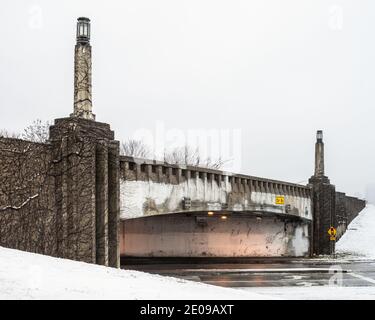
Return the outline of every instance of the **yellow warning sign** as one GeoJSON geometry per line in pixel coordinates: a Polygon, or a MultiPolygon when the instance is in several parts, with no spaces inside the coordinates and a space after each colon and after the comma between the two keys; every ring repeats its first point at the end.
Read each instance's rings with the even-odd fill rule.
{"type": "Polygon", "coordinates": [[[330,241],[335,241],[336,240],[336,236],[330,236],[330,241]]]}
{"type": "Polygon", "coordinates": [[[337,233],[336,229],[334,227],[330,227],[328,230],[328,234],[331,236],[335,237],[337,233]]]}
{"type": "Polygon", "coordinates": [[[285,203],[284,196],[276,196],[275,204],[279,205],[283,205],[285,203]]]}

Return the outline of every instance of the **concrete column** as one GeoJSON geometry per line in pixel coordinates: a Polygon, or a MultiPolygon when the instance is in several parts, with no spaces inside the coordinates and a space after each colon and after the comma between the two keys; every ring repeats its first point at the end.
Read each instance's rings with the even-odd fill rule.
{"type": "Polygon", "coordinates": [[[225,175],[224,178],[224,182],[223,182],[225,190],[228,190],[229,188],[229,179],[227,175],[225,175]]]}
{"type": "Polygon", "coordinates": [[[120,258],[119,235],[120,207],[120,189],[119,156],[119,142],[111,142],[109,146],[108,153],[108,265],[111,267],[120,268],[120,258]]]}
{"type": "Polygon", "coordinates": [[[55,184],[56,196],[55,201],[56,215],[57,251],[57,255],[60,257],[68,258],[67,251],[67,192],[68,188],[67,183],[67,137],[63,137],[61,141],[54,141],[52,144],[54,153],[53,158],[56,164],[55,168],[55,184]]]}
{"type": "MultiPolygon", "coordinates": [[[[77,25],[77,43],[75,48],[74,93],[74,111],[69,118],[56,119],[54,125],[50,127],[50,135],[49,140],[52,146],[55,181],[55,192],[57,252],[57,256],[88,262],[114,266],[118,266],[118,226],[119,204],[119,167],[118,142],[114,141],[114,133],[108,124],[96,122],[92,109],[90,25],[90,20],[86,18],[79,18],[77,25]],[[107,247],[111,243],[111,250],[107,247]]],[[[137,165],[137,179],[139,176],[139,165],[137,165]]]]}
{"type": "Polygon", "coordinates": [[[137,163],[135,163],[135,176],[137,181],[140,180],[141,176],[141,165],[137,163]]]}
{"type": "Polygon", "coordinates": [[[129,163],[130,162],[125,161],[121,162],[122,169],[121,167],[120,170],[120,171],[122,175],[124,178],[128,176],[129,170],[129,163]]]}
{"type": "Polygon", "coordinates": [[[73,180],[75,179],[74,168],[70,160],[71,146],[71,137],[68,137],[67,146],[67,158],[66,156],[67,164],[67,170],[65,174],[66,188],[66,194],[63,195],[66,199],[66,206],[67,236],[66,241],[67,245],[66,250],[66,254],[68,259],[75,259],[76,246],[75,235],[77,232],[75,224],[76,220],[74,216],[77,212],[76,211],[76,207],[77,205],[74,200],[74,196],[77,192],[77,190],[73,180]]]}
{"type": "Polygon", "coordinates": [[[168,167],[167,170],[167,182],[169,183],[173,183],[173,172],[172,167],[168,167]]]}
{"type": "Polygon", "coordinates": [[[208,194],[207,188],[208,190],[208,183],[207,174],[208,173],[204,172],[202,173],[203,177],[202,181],[203,181],[204,192],[203,197],[204,201],[208,201],[207,192],[208,194]]]}
{"type": "Polygon", "coordinates": [[[103,265],[108,266],[108,205],[109,201],[108,196],[108,146],[103,142],[98,142],[96,149],[96,263],[103,265]]]}
{"type": "Polygon", "coordinates": [[[239,193],[243,193],[244,191],[243,184],[243,180],[242,178],[238,178],[238,187],[239,185],[238,190],[239,193]]]}
{"type": "Polygon", "coordinates": [[[152,165],[150,164],[146,164],[146,170],[147,178],[148,180],[152,180],[152,165]]]}
{"type": "Polygon", "coordinates": [[[245,194],[249,194],[250,192],[250,185],[249,187],[250,180],[246,179],[244,179],[244,190],[245,194]]]}
{"type": "Polygon", "coordinates": [[[77,43],[75,47],[74,70],[74,111],[71,116],[92,120],[95,120],[95,116],[92,112],[92,63],[90,39],[90,20],[87,18],[79,18],[77,25],[77,43]]]}
{"type": "Polygon", "coordinates": [[[161,182],[163,181],[163,175],[162,168],[164,168],[160,165],[158,165],[157,168],[157,178],[158,180],[156,181],[161,182]]]}
{"type": "Polygon", "coordinates": [[[329,254],[334,253],[335,247],[335,242],[330,240],[328,233],[328,229],[332,226],[337,227],[335,207],[336,205],[336,197],[335,186],[331,184],[327,176],[324,175],[324,152],[323,135],[320,129],[317,133],[317,140],[315,146],[315,170],[314,175],[309,180],[309,184],[312,188],[313,192],[313,230],[312,251],[314,255],[329,254]]]}
{"type": "Polygon", "coordinates": [[[208,199],[208,201],[210,201],[212,196],[214,195],[214,174],[212,173],[208,173],[207,178],[207,190],[208,195],[210,195],[210,197],[208,199]]]}
{"type": "Polygon", "coordinates": [[[324,148],[323,137],[323,133],[320,129],[317,132],[317,140],[315,146],[315,171],[314,176],[324,176],[324,148]]]}
{"type": "Polygon", "coordinates": [[[177,168],[177,172],[176,177],[177,184],[180,184],[182,181],[182,172],[181,168],[177,168]]]}
{"type": "Polygon", "coordinates": [[[313,188],[313,209],[314,207],[313,216],[313,253],[317,255],[334,253],[335,247],[335,242],[330,240],[328,233],[328,229],[332,226],[337,227],[335,209],[335,198],[336,194],[334,185],[321,181],[311,181],[313,188]]]}
{"type": "Polygon", "coordinates": [[[80,136],[81,130],[80,125],[84,126],[87,123],[80,123],[88,120],[67,118],[56,120],[55,125],[50,127],[50,140],[53,151],[54,159],[55,184],[56,192],[56,216],[57,256],[66,258],[88,262],[95,262],[95,247],[95,169],[95,145],[91,139],[84,135],[80,136]]]}

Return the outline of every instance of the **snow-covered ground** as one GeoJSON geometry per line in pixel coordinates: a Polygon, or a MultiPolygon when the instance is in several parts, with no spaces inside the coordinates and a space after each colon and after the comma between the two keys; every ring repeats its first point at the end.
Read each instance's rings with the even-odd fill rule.
{"type": "Polygon", "coordinates": [[[368,204],[364,210],[350,223],[346,232],[336,244],[336,252],[341,254],[359,257],[371,259],[375,259],[375,205],[368,204]]]}
{"type": "Polygon", "coordinates": [[[182,280],[134,271],[121,270],[40,255],[0,247],[0,299],[187,299],[226,299],[266,299],[270,297],[240,290],[223,288],[182,280]]]}
{"type": "MultiPolygon", "coordinates": [[[[274,287],[229,289],[168,277],[164,277],[135,271],[121,270],[29,253],[0,247],[0,299],[163,299],[223,299],[227,300],[234,299],[375,299],[375,280],[367,278],[366,282],[371,282],[374,286],[362,287],[307,286],[301,287],[274,287]]],[[[337,251],[342,255],[338,262],[349,257],[357,259],[375,259],[375,205],[368,205],[349,226],[347,231],[337,244],[337,251]]],[[[363,278],[360,274],[353,276],[363,278]]]]}

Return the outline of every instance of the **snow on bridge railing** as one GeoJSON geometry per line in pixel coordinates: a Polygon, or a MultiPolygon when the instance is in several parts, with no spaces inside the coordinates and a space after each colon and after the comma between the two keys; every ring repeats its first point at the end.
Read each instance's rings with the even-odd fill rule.
{"type": "Polygon", "coordinates": [[[311,187],[294,183],[264,178],[241,174],[237,174],[229,172],[214,169],[176,164],[170,164],[165,162],[154,160],[130,157],[128,156],[120,156],[120,164],[121,176],[123,180],[132,181],[150,181],[169,184],[179,184],[184,182],[189,179],[200,179],[207,182],[216,181],[219,185],[222,181],[231,184],[234,190],[241,192],[257,192],[289,195],[299,197],[311,198],[312,191],[311,187]]]}

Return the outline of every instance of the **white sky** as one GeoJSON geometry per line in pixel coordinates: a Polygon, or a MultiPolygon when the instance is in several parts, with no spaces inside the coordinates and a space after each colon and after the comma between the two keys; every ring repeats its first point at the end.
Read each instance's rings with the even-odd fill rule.
{"type": "Polygon", "coordinates": [[[0,128],[18,132],[37,118],[48,120],[69,115],[73,107],[73,54],[75,42],[75,21],[78,16],[88,16],[92,19],[93,73],[93,88],[94,110],[98,121],[110,123],[120,141],[130,137],[144,128],[154,132],[158,122],[168,131],[175,129],[186,134],[195,129],[213,130],[241,129],[240,145],[241,173],[297,182],[306,181],[313,171],[315,131],[323,128],[326,147],[326,173],[339,190],[352,194],[364,194],[366,185],[375,182],[375,136],[374,132],[375,114],[375,39],[375,2],[370,0],[331,1],[327,0],[211,0],[187,0],[58,1],[2,0],[0,6],[0,128]]]}

